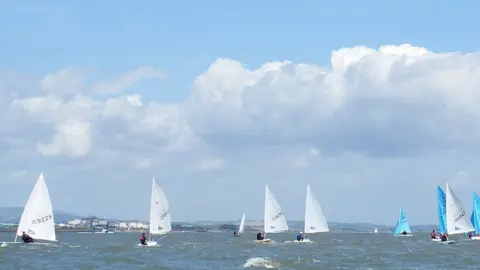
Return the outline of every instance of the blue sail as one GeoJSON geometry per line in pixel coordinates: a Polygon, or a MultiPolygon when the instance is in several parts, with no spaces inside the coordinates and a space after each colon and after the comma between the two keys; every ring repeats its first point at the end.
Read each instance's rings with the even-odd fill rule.
{"type": "Polygon", "coordinates": [[[480,198],[474,191],[473,196],[473,209],[472,213],[471,218],[470,220],[475,230],[476,234],[479,234],[480,232],[480,198]]]}
{"type": "Polygon", "coordinates": [[[438,219],[439,229],[440,233],[444,234],[447,232],[446,223],[446,196],[444,192],[440,187],[441,186],[437,186],[437,191],[438,211],[438,219]]]}
{"type": "Polygon", "coordinates": [[[404,231],[409,234],[411,234],[411,231],[408,221],[403,212],[403,209],[400,209],[400,213],[399,220],[398,220],[393,233],[395,234],[393,235],[399,235],[403,233],[404,231]]]}

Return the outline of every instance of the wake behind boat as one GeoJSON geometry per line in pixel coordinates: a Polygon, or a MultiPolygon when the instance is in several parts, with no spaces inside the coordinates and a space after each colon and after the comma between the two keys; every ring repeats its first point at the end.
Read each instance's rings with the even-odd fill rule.
{"type": "Polygon", "coordinates": [[[400,213],[399,218],[396,224],[393,234],[395,236],[413,236],[407,219],[406,216],[405,216],[402,208],[400,208],[400,213]]]}
{"type": "Polygon", "coordinates": [[[25,243],[34,244],[39,244],[54,245],[50,243],[36,242],[39,240],[57,242],[56,238],[54,218],[51,201],[48,189],[44,179],[43,173],[41,173],[37,180],[35,185],[25,206],[19,223],[14,242],[4,242],[3,246],[9,243],[20,243],[16,241],[19,235],[25,243]]]}
{"type": "Polygon", "coordinates": [[[257,240],[254,242],[261,243],[267,243],[272,241],[266,237],[267,233],[278,233],[288,231],[288,226],[284,215],[281,208],[276,199],[274,194],[269,189],[268,185],[266,185],[265,193],[264,226],[264,233],[263,238],[260,232],[257,235],[257,240]]]}

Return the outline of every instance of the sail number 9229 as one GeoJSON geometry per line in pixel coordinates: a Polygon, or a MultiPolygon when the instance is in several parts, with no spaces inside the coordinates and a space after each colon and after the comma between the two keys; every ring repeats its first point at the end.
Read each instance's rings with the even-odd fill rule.
{"type": "Polygon", "coordinates": [[[40,224],[48,221],[49,220],[53,219],[53,218],[52,214],[48,214],[50,215],[40,217],[35,219],[32,219],[31,222],[33,224],[40,224]]]}

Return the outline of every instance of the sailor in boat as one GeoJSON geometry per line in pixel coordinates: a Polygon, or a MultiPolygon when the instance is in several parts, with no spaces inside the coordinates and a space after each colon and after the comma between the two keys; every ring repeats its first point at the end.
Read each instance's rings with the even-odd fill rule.
{"type": "Polygon", "coordinates": [[[471,239],[473,235],[473,233],[471,232],[468,233],[468,238],[471,239]]]}
{"type": "Polygon", "coordinates": [[[140,237],[140,241],[141,245],[147,245],[147,240],[145,236],[145,233],[142,233],[140,237]]]}
{"type": "Polygon", "coordinates": [[[441,236],[441,240],[442,242],[447,241],[448,241],[448,236],[446,233],[441,236]]]}
{"type": "Polygon", "coordinates": [[[263,240],[264,240],[264,238],[261,233],[262,232],[258,232],[257,235],[257,240],[260,240],[258,241],[263,240]]]}
{"type": "Polygon", "coordinates": [[[433,239],[436,239],[436,235],[435,230],[433,230],[430,235],[431,235],[432,240],[433,239]]]}
{"type": "Polygon", "coordinates": [[[304,239],[303,232],[299,232],[299,233],[296,238],[298,242],[299,241],[303,241],[304,239]]]}
{"type": "Polygon", "coordinates": [[[25,243],[30,243],[34,242],[34,239],[27,234],[23,231],[22,234],[21,238],[24,242],[25,243]]]}
{"type": "Polygon", "coordinates": [[[407,235],[407,232],[405,230],[401,233],[404,235],[407,235]]]}
{"type": "Polygon", "coordinates": [[[235,230],[233,234],[235,236],[237,236],[237,232],[235,230]]]}

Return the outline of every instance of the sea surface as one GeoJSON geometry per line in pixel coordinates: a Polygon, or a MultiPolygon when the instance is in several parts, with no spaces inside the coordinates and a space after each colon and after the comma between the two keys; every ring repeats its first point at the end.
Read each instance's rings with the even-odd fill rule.
{"type": "MultiPolygon", "coordinates": [[[[348,233],[326,233],[309,236],[316,243],[284,243],[283,240],[293,240],[296,233],[271,234],[267,236],[278,242],[270,244],[258,244],[254,242],[255,232],[248,233],[240,237],[234,237],[228,232],[172,233],[159,241],[162,246],[152,247],[138,247],[139,233],[89,234],[83,234],[68,232],[58,232],[56,246],[46,245],[7,244],[0,248],[0,269],[120,269],[234,269],[257,268],[292,269],[480,269],[480,241],[466,240],[463,235],[455,239],[456,243],[451,246],[430,241],[428,233],[418,234],[412,237],[394,237],[390,234],[348,233]]],[[[0,233],[0,241],[13,241],[12,233],[0,233]]]]}

